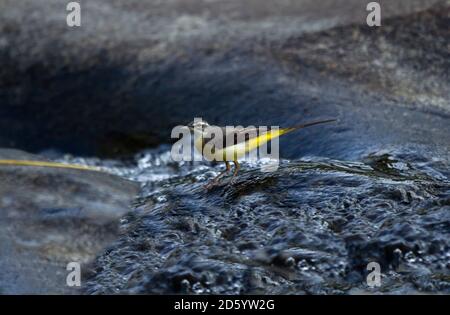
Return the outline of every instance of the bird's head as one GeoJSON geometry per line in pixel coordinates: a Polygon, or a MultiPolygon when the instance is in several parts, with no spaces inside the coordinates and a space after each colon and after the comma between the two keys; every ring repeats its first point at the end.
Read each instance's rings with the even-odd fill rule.
{"type": "Polygon", "coordinates": [[[188,127],[191,131],[195,131],[203,133],[203,132],[206,128],[210,126],[206,121],[200,120],[195,120],[186,126],[188,126],[188,127]]]}

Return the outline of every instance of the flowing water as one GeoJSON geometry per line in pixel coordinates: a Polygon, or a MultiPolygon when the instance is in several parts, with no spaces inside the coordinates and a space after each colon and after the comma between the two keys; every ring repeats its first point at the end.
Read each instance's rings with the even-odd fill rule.
{"type": "Polygon", "coordinates": [[[97,159],[77,159],[65,157],[67,161],[103,166],[109,171],[141,183],[141,192],[134,204],[134,210],[121,221],[121,236],[95,262],[96,267],[85,290],[90,293],[246,293],[298,294],[307,293],[346,293],[355,294],[373,292],[396,293],[450,293],[450,190],[448,152],[432,152],[424,146],[393,147],[364,154],[357,163],[310,156],[294,160],[282,160],[279,169],[272,173],[261,172],[259,163],[243,163],[242,171],[235,185],[230,185],[226,177],[220,186],[208,191],[202,186],[224,168],[220,165],[212,166],[206,163],[172,162],[169,147],[163,146],[158,149],[147,151],[137,155],[134,161],[122,162],[103,162],[97,159]],[[381,286],[373,289],[366,284],[367,266],[372,261],[381,266],[381,286]]]}

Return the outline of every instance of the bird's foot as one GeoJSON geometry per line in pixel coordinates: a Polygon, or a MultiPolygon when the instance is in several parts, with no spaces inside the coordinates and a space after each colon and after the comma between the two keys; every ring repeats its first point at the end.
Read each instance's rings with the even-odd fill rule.
{"type": "Polygon", "coordinates": [[[206,190],[210,190],[215,187],[218,186],[219,182],[219,180],[215,179],[211,180],[210,182],[203,186],[206,190]]]}
{"type": "Polygon", "coordinates": [[[237,179],[234,175],[233,178],[232,176],[228,183],[228,185],[232,186],[230,185],[235,185],[237,183],[237,179]]]}

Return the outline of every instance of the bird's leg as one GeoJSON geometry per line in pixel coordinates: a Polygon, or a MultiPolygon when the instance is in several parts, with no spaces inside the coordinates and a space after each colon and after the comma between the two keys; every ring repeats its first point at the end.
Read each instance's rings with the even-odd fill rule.
{"type": "Polygon", "coordinates": [[[220,173],[206,185],[205,186],[206,189],[209,189],[216,185],[219,179],[229,172],[231,169],[230,163],[227,161],[225,161],[226,165],[226,169],[222,172],[220,173]]]}
{"type": "Polygon", "coordinates": [[[234,170],[232,177],[230,181],[230,184],[234,184],[235,182],[235,178],[237,174],[240,169],[240,165],[236,159],[235,161],[233,161],[235,167],[234,170]]]}

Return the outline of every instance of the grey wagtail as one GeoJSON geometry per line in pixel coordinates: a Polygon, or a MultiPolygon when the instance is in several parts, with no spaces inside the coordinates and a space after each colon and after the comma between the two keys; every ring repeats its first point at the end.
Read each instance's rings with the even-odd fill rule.
{"type": "Polygon", "coordinates": [[[231,129],[224,127],[211,126],[204,120],[191,122],[188,126],[190,130],[194,132],[194,148],[204,157],[210,161],[223,161],[226,165],[226,169],[220,173],[209,183],[204,188],[210,188],[219,182],[217,181],[231,170],[230,162],[233,162],[235,167],[230,183],[232,184],[240,168],[240,164],[238,163],[238,159],[243,157],[248,153],[256,149],[272,140],[290,132],[315,125],[336,121],[336,119],[330,119],[326,120],[321,120],[290,127],[271,130],[262,130],[256,127],[240,128],[235,128],[231,129]],[[222,136],[221,138],[211,137],[210,133],[206,132],[207,127],[220,128],[222,136]],[[204,149],[208,145],[214,148],[210,151],[204,149]],[[211,141],[216,142],[211,145],[211,141]]]}

